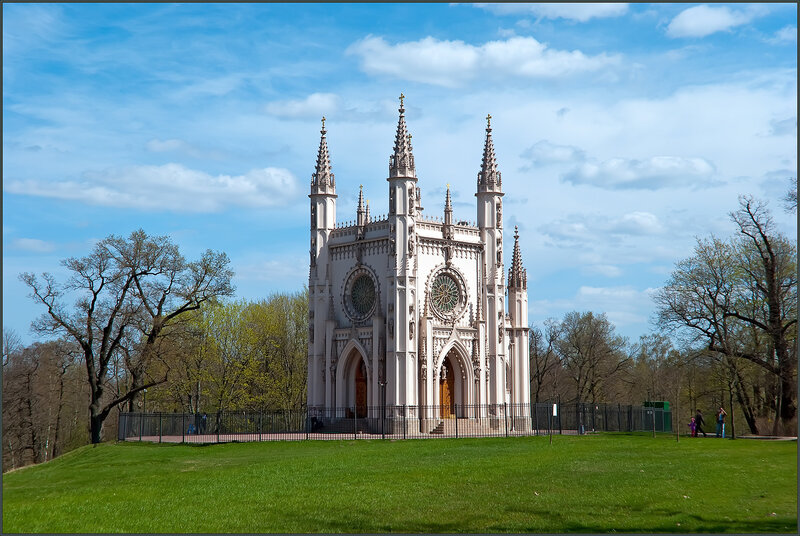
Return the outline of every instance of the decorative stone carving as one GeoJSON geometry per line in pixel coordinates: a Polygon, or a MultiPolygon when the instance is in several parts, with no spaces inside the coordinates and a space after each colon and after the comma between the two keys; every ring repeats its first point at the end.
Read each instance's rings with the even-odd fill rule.
{"type": "Polygon", "coordinates": [[[412,340],[413,340],[414,336],[414,321],[412,320],[413,321],[409,321],[409,339],[412,340]]]}
{"type": "Polygon", "coordinates": [[[394,320],[393,318],[389,318],[388,323],[388,330],[390,338],[394,338],[394,320]]]}

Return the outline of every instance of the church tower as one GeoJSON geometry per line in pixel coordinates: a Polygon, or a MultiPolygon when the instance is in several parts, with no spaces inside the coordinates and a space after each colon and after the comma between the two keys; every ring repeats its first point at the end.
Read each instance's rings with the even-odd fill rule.
{"type": "Polygon", "coordinates": [[[512,261],[508,277],[508,306],[510,319],[509,340],[509,348],[511,377],[509,382],[512,386],[510,404],[526,404],[530,402],[529,361],[529,338],[528,315],[527,274],[522,265],[522,259],[519,244],[519,234],[516,226],[512,261]]]}
{"type": "Polygon", "coordinates": [[[412,137],[408,132],[405,120],[404,95],[401,94],[398,120],[393,153],[390,157],[388,182],[389,186],[389,246],[387,315],[391,326],[386,339],[386,361],[387,385],[392,386],[387,390],[386,405],[416,404],[416,368],[415,363],[416,335],[415,330],[417,314],[416,305],[416,260],[415,227],[417,192],[417,180],[411,141],[412,137]]]}
{"type": "Polygon", "coordinates": [[[482,308],[485,313],[485,329],[484,342],[487,348],[488,376],[488,397],[499,402],[508,400],[507,392],[510,387],[507,380],[508,368],[505,336],[505,293],[503,259],[502,253],[503,235],[502,200],[503,195],[501,175],[497,167],[492,136],[491,115],[487,115],[487,126],[482,161],[477,183],[477,222],[484,247],[484,269],[485,279],[481,294],[482,308]]]}
{"type": "Polygon", "coordinates": [[[309,282],[309,339],[308,402],[310,406],[326,404],[324,383],[326,375],[324,359],[326,331],[333,329],[333,319],[317,313],[333,299],[329,266],[329,251],[328,244],[331,231],[334,229],[336,220],[336,201],[335,178],[332,172],[326,137],[325,118],[323,116],[320,141],[315,171],[312,175],[310,199],[310,259],[309,282]]]}

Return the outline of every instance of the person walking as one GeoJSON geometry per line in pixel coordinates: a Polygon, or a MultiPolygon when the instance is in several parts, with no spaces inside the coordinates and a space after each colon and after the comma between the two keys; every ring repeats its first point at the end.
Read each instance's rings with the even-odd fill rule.
{"type": "Polygon", "coordinates": [[[716,415],[716,422],[717,426],[716,431],[716,437],[724,437],[724,426],[726,413],[723,407],[720,407],[716,415]]]}
{"type": "Polygon", "coordinates": [[[691,433],[691,437],[696,437],[696,422],[694,417],[692,417],[689,424],[688,425],[690,429],[691,433]]]}
{"type": "Polygon", "coordinates": [[[695,417],[696,429],[696,437],[702,432],[704,438],[708,436],[702,427],[705,423],[701,410],[697,409],[695,417]]]}

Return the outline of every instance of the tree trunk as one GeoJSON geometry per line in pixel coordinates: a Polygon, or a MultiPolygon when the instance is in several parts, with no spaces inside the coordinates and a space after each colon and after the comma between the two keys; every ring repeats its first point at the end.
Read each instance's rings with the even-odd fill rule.
{"type": "Polygon", "coordinates": [[[101,442],[102,427],[103,425],[104,417],[99,415],[98,416],[90,415],[90,428],[91,444],[97,444],[101,442]]]}

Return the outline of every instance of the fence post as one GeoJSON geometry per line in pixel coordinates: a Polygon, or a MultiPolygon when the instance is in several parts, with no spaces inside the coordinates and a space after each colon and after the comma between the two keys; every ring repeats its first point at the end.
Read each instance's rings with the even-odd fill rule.
{"type": "Polygon", "coordinates": [[[259,442],[262,441],[263,418],[263,409],[259,409],[259,442]]]}
{"type": "Polygon", "coordinates": [[[181,424],[182,436],[182,441],[180,442],[184,443],[185,441],[185,430],[186,432],[185,425],[185,414],[186,413],[182,412],[182,420],[181,424]]]}
{"type": "Polygon", "coordinates": [[[561,417],[562,411],[561,413],[560,402],[560,395],[557,400],[557,417],[559,429],[559,435],[562,435],[563,433],[561,417]]]}
{"type": "Polygon", "coordinates": [[[405,441],[406,437],[407,430],[406,409],[407,407],[405,403],[403,406],[403,438],[405,441]]]}
{"type": "Polygon", "coordinates": [[[142,440],[143,432],[144,421],[143,417],[143,413],[139,412],[140,418],[140,427],[139,425],[140,431],[140,435],[139,439],[141,443],[142,440]]]}
{"type": "Polygon", "coordinates": [[[508,413],[507,409],[508,405],[505,401],[503,405],[504,407],[504,413],[505,429],[506,437],[508,437],[508,417],[507,413],[508,413]]]}
{"type": "Polygon", "coordinates": [[[307,407],[306,414],[306,440],[310,439],[309,438],[310,420],[310,408],[307,407]]]}
{"type": "Polygon", "coordinates": [[[218,410],[217,415],[217,443],[221,442],[220,441],[220,432],[222,424],[222,415],[221,411],[218,410]]]}
{"type": "Polygon", "coordinates": [[[159,412],[159,443],[163,442],[162,441],[162,412],[159,412]]]}
{"type": "Polygon", "coordinates": [[[458,406],[459,405],[455,404],[455,430],[456,438],[458,438],[458,406]]]}

